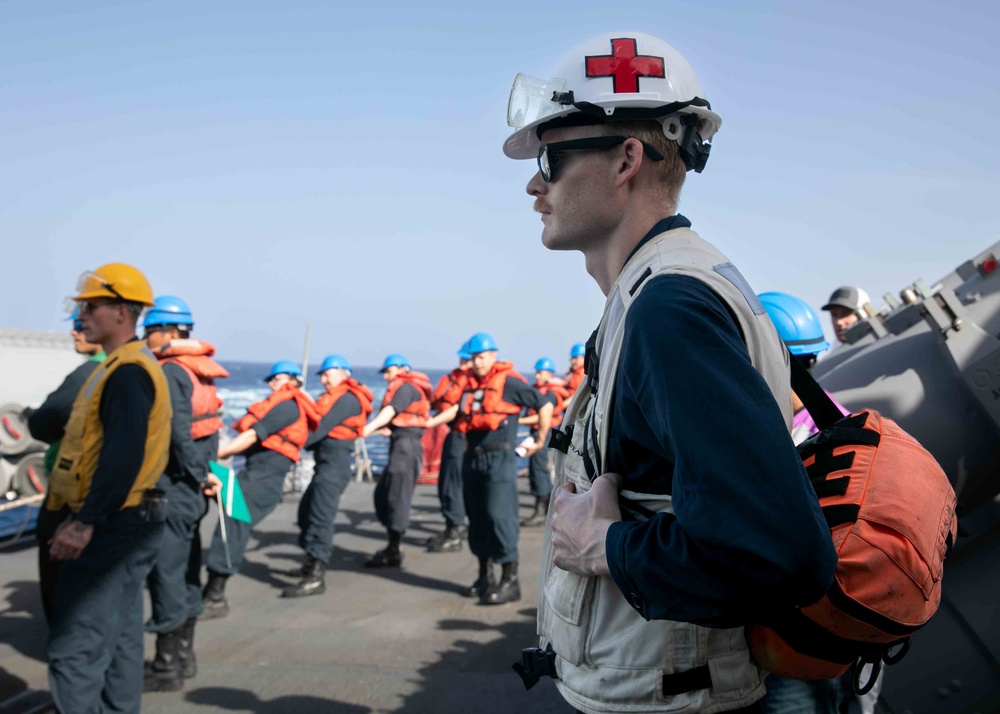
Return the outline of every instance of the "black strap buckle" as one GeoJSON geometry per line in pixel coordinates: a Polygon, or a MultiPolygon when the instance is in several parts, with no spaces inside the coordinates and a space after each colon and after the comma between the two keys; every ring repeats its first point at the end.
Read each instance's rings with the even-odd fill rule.
{"type": "Polygon", "coordinates": [[[566,426],[566,432],[556,428],[550,429],[547,447],[557,450],[564,454],[568,453],[571,442],[572,432],[572,425],[566,426]]]}
{"type": "Polygon", "coordinates": [[[559,678],[555,665],[556,655],[550,645],[543,649],[536,647],[522,649],[522,661],[511,665],[515,672],[521,677],[526,690],[530,690],[543,677],[559,678]]]}

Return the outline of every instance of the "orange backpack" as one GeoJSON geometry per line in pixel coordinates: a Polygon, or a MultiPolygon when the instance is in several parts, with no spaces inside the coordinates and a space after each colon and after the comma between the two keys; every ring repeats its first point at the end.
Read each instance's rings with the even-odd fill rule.
{"type": "Polygon", "coordinates": [[[939,606],[944,563],[957,535],[956,498],[952,486],[933,456],[893,421],[870,409],[844,416],[793,355],[792,361],[792,386],[821,430],[797,447],[831,530],[838,557],[833,583],[824,598],[808,606],[768,614],[763,622],[746,627],[746,635],[754,658],[765,670],[787,677],[809,680],[833,678],[842,674],[858,659],[854,685],[860,695],[872,689],[883,663],[894,664],[909,650],[909,637],[928,622],[939,606]],[[860,681],[864,663],[873,665],[866,683],[860,681]]]}

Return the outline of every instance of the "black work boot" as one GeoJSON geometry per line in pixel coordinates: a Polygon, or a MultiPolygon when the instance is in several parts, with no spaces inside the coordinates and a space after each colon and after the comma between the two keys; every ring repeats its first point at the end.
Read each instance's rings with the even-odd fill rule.
{"type": "Polygon", "coordinates": [[[155,658],[144,666],[143,686],[143,692],[168,691],[175,691],[183,688],[182,667],[179,655],[181,629],[172,632],[157,634],[155,658]]]}
{"type": "Polygon", "coordinates": [[[288,587],[283,590],[281,596],[285,598],[290,598],[303,597],[311,595],[318,595],[325,592],[325,582],[324,580],[325,568],[324,564],[312,557],[308,563],[310,567],[308,571],[304,573],[301,580],[293,586],[288,587]]]}
{"type": "Polygon", "coordinates": [[[190,618],[185,623],[180,630],[180,636],[178,654],[181,664],[183,678],[187,679],[195,677],[197,673],[197,665],[193,645],[195,627],[197,622],[197,618],[190,618]]]}
{"type": "Polygon", "coordinates": [[[468,587],[464,594],[468,597],[481,597],[486,590],[494,585],[495,581],[493,571],[493,564],[491,560],[487,558],[479,558],[479,575],[476,581],[472,585],[468,587]]]}
{"type": "Polygon", "coordinates": [[[225,617],[229,613],[228,603],[224,593],[226,583],[228,576],[209,572],[208,581],[204,590],[202,603],[203,611],[198,619],[205,620],[225,617]]]}
{"type": "Polygon", "coordinates": [[[457,526],[448,525],[445,530],[433,538],[428,543],[428,552],[454,552],[462,549],[462,537],[457,526]]]}
{"type": "Polygon", "coordinates": [[[529,517],[519,523],[523,527],[529,527],[544,526],[546,522],[549,499],[545,498],[536,497],[536,500],[533,511],[529,517]]]}
{"type": "Polygon", "coordinates": [[[518,579],[518,561],[511,562],[502,564],[502,572],[500,582],[487,588],[481,595],[480,603],[484,605],[496,605],[519,600],[521,596],[518,579]]]}
{"type": "Polygon", "coordinates": [[[390,567],[400,567],[402,562],[403,556],[400,550],[400,545],[402,533],[394,531],[389,531],[389,539],[388,546],[384,549],[375,553],[364,565],[369,568],[390,567]]]}
{"type": "Polygon", "coordinates": [[[312,555],[307,554],[305,559],[301,565],[297,568],[287,571],[287,574],[291,576],[302,578],[312,571],[316,560],[312,555]]]}

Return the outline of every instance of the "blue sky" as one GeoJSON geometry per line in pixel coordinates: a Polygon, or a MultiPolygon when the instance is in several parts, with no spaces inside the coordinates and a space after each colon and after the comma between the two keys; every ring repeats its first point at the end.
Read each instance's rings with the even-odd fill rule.
{"type": "Polygon", "coordinates": [[[501,153],[509,84],[518,71],[542,77],[577,42],[605,31],[638,30],[662,37],[688,58],[723,123],[705,174],[690,175],[680,205],[697,230],[731,256],[757,291],[785,290],[819,306],[840,283],[856,283],[876,297],[920,279],[935,280],[999,239],[1000,149],[995,132],[1000,110],[1000,5],[994,2],[757,2],[658,2],[442,3],[214,2],[3,2],[0,6],[0,246],[5,270],[0,285],[0,326],[63,330],[60,305],[83,269],[114,261],[134,263],[148,275],[157,294],[180,294],[195,310],[196,335],[216,344],[223,359],[299,359],[306,323],[313,324],[313,356],[338,351],[360,364],[377,364],[388,352],[404,352],[416,366],[450,367],[458,344],[476,330],[492,332],[506,357],[526,370],[543,354],[565,367],[569,345],[590,335],[604,302],[577,253],[548,253],[524,186],[535,164],[508,160],[501,153]]]}

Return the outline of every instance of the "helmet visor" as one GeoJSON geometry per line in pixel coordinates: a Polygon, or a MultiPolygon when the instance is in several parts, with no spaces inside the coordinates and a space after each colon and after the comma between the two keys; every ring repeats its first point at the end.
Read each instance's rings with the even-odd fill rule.
{"type": "Polygon", "coordinates": [[[554,100],[554,95],[565,92],[566,80],[557,78],[542,80],[520,73],[514,79],[508,103],[507,122],[512,129],[518,130],[565,110],[566,106],[554,100]]]}

